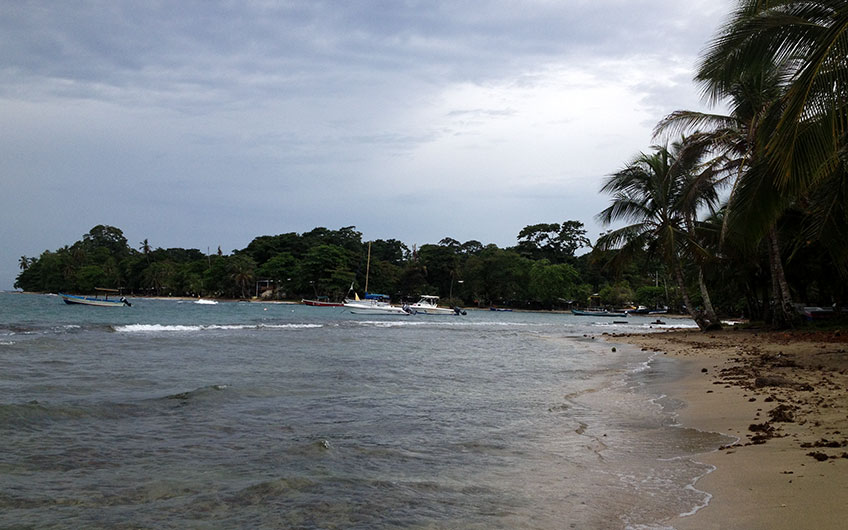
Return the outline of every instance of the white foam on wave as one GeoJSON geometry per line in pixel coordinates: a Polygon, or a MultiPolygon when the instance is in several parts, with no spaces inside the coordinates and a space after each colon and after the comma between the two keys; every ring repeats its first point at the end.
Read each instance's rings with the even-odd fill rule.
{"type": "Polygon", "coordinates": [[[281,329],[306,329],[321,328],[324,326],[321,324],[281,324],[277,325],[267,324],[261,324],[256,327],[260,328],[281,329]]]}
{"type": "Polygon", "coordinates": [[[393,327],[399,327],[418,326],[425,325],[430,323],[424,322],[400,321],[391,321],[369,320],[366,321],[357,321],[357,325],[358,324],[365,326],[386,327],[386,328],[393,327]]]}
{"type": "Polygon", "coordinates": [[[10,346],[15,344],[15,342],[13,341],[0,341],[0,346],[10,346]]]}
{"type": "Polygon", "coordinates": [[[150,324],[134,324],[132,325],[123,325],[114,327],[115,331],[120,332],[134,333],[135,332],[175,332],[198,331],[204,328],[201,326],[172,325],[150,324]]]}
{"type": "Polygon", "coordinates": [[[266,324],[250,325],[244,324],[222,325],[173,325],[151,324],[135,324],[131,325],[114,326],[115,332],[130,333],[147,333],[170,332],[190,332],[224,330],[276,329],[303,329],[320,328],[324,326],[317,324],[266,324]]]}

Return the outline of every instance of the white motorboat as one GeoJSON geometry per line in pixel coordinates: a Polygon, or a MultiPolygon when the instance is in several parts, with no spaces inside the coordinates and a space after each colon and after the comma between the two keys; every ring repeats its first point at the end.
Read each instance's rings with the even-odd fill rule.
{"type": "Polygon", "coordinates": [[[359,301],[346,301],[343,306],[353,314],[374,315],[390,315],[407,316],[412,314],[401,307],[395,306],[385,303],[373,303],[365,300],[359,301]]]}
{"type": "Polygon", "coordinates": [[[389,299],[388,295],[365,293],[365,299],[360,299],[356,293],[354,293],[354,299],[345,299],[343,307],[347,309],[352,313],[357,314],[380,315],[409,315],[413,313],[405,308],[391,305],[388,301],[389,299]]]}
{"type": "Polygon", "coordinates": [[[415,313],[437,315],[457,315],[459,312],[451,308],[438,307],[439,296],[429,295],[422,295],[419,301],[408,306],[411,312],[415,313]]]}

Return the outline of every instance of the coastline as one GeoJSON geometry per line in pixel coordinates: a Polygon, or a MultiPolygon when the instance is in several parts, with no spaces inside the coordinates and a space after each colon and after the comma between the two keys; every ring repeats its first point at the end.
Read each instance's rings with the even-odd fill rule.
{"type": "Polygon", "coordinates": [[[680,330],[638,335],[624,334],[604,336],[607,341],[636,345],[644,350],[662,352],[679,360],[684,377],[661,385],[660,392],[683,401],[686,405],[677,412],[680,425],[739,438],[738,442],[695,457],[698,461],[714,466],[715,470],[698,480],[694,487],[713,495],[707,507],[667,522],[677,530],[733,528],[758,529],[843,528],[848,516],[848,335],[844,332],[764,332],[731,328],[717,332],[684,331],[680,330]]]}

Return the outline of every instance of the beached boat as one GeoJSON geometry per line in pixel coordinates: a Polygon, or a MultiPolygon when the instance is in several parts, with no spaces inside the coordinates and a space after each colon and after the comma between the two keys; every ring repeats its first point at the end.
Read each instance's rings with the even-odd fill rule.
{"type": "Polygon", "coordinates": [[[594,310],[586,311],[576,310],[572,309],[572,314],[578,316],[610,317],[628,317],[627,313],[623,312],[612,312],[604,310],[594,310]]]}
{"type": "Polygon", "coordinates": [[[95,290],[97,294],[93,297],[90,297],[58,293],[66,304],[73,305],[85,305],[103,307],[120,307],[133,305],[123,296],[115,300],[114,295],[120,295],[119,291],[115,289],[97,288],[95,290]],[[109,293],[113,294],[113,299],[109,299],[109,293]],[[101,299],[100,293],[104,294],[101,299]]]}
{"type": "Polygon", "coordinates": [[[315,299],[302,299],[301,302],[305,305],[316,307],[342,307],[343,303],[330,302],[328,297],[324,296],[320,296],[315,299]]]}
{"type": "Polygon", "coordinates": [[[415,313],[437,315],[457,315],[462,313],[459,310],[451,308],[438,307],[439,296],[430,295],[422,295],[419,301],[408,306],[409,310],[415,313]]]}

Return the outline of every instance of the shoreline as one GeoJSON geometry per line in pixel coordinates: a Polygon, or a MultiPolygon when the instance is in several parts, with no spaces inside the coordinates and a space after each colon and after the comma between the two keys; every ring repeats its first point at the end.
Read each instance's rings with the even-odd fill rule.
{"type": "Polygon", "coordinates": [[[629,344],[676,358],[681,364],[682,378],[660,383],[658,391],[686,403],[676,414],[681,426],[737,437],[736,442],[693,457],[716,469],[698,479],[692,487],[712,495],[708,505],[666,522],[678,530],[734,528],[756,529],[843,528],[848,516],[848,333],[839,331],[821,332],[779,332],[730,329],[714,332],[675,330],[646,334],[612,334],[603,336],[608,342],[629,344]]]}

